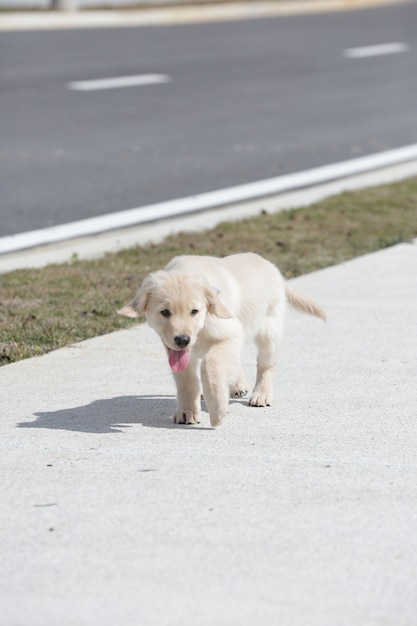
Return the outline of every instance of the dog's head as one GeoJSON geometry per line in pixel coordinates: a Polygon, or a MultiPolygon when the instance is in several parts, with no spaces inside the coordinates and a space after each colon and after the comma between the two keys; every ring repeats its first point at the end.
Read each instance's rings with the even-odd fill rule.
{"type": "Polygon", "coordinates": [[[189,351],[195,343],[199,333],[205,325],[207,313],[227,320],[232,317],[230,313],[220,300],[216,288],[207,284],[199,275],[161,270],[150,274],[146,277],[132,302],[131,302],[117,312],[128,317],[136,317],[145,313],[149,325],[159,334],[167,350],[171,367],[176,372],[182,371],[187,367],[189,360],[189,351]]]}

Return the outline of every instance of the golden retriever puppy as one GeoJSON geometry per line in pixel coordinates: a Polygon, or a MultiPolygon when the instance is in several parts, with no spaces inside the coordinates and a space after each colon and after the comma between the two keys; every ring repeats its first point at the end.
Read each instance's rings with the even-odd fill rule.
{"type": "Polygon", "coordinates": [[[249,389],[242,368],[241,352],[245,341],[254,340],[258,350],[256,383],[249,400],[250,406],[269,406],[272,401],[274,372],[282,334],[284,313],[286,303],[306,313],[325,319],[325,315],[318,305],[285,282],[280,272],[272,263],[253,253],[243,253],[220,258],[205,256],[177,256],[164,269],[150,274],[145,278],[134,299],[117,313],[130,317],[145,314],[149,325],[158,333],[165,347],[177,388],[177,406],[173,421],[180,424],[199,424],[201,395],[199,372],[200,368],[203,395],[213,427],[220,425],[228,410],[229,397],[243,397],[249,389]]]}

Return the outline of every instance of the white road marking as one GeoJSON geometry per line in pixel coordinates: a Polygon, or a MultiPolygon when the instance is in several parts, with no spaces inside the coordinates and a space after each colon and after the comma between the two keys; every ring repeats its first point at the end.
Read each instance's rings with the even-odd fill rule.
{"type": "Polygon", "coordinates": [[[0,238],[0,254],[8,253],[39,246],[120,229],[224,206],[275,195],[294,190],[312,187],[319,184],[371,171],[417,159],[417,143],[408,146],[286,175],[183,198],[135,208],[46,228],[7,236],[0,238]]]}
{"type": "Polygon", "coordinates": [[[345,49],[344,52],[344,57],[354,59],[369,57],[391,54],[406,52],[409,48],[408,44],[393,42],[395,43],[390,43],[368,46],[345,49]]]}
{"type": "Polygon", "coordinates": [[[93,80],[77,81],[68,83],[68,88],[72,90],[85,91],[90,91],[114,89],[153,84],[166,83],[170,81],[170,77],[163,74],[145,74],[141,75],[135,75],[109,78],[93,80]]]}

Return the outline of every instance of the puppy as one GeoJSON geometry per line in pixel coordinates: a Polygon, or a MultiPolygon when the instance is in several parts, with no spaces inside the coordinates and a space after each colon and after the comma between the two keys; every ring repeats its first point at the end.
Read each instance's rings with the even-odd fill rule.
{"type": "Polygon", "coordinates": [[[254,340],[258,350],[256,383],[249,400],[250,406],[268,406],[272,403],[274,370],[280,345],[286,303],[299,310],[325,320],[325,315],[320,307],[285,281],[279,271],[272,263],[253,253],[243,253],[220,258],[205,256],[179,256],[172,259],[164,269],[150,274],[145,278],[134,299],[117,313],[130,317],[145,314],[149,325],[158,333],[164,344],[177,387],[177,407],[173,420],[179,424],[195,424],[200,422],[200,382],[198,372],[200,366],[203,394],[213,428],[220,425],[228,410],[229,397],[243,397],[249,390],[242,367],[241,353],[245,341],[254,340]]]}

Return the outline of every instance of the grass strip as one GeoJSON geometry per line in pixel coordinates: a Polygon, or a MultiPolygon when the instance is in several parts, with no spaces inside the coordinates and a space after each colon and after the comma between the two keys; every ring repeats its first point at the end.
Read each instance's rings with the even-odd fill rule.
{"type": "Polygon", "coordinates": [[[201,233],[185,233],[169,237],[160,244],[133,248],[95,260],[84,261],[78,260],[62,265],[52,265],[42,269],[16,271],[0,276],[0,364],[6,364],[44,353],[75,342],[127,327],[135,322],[117,315],[115,311],[132,298],[147,272],[162,268],[173,256],[180,254],[197,254],[222,256],[238,252],[249,251],[257,252],[277,265],[288,279],[417,237],[417,177],[402,182],[356,192],[343,193],[308,207],[268,215],[268,201],[259,201],[260,217],[229,223],[222,223],[213,230],[201,233]]]}

